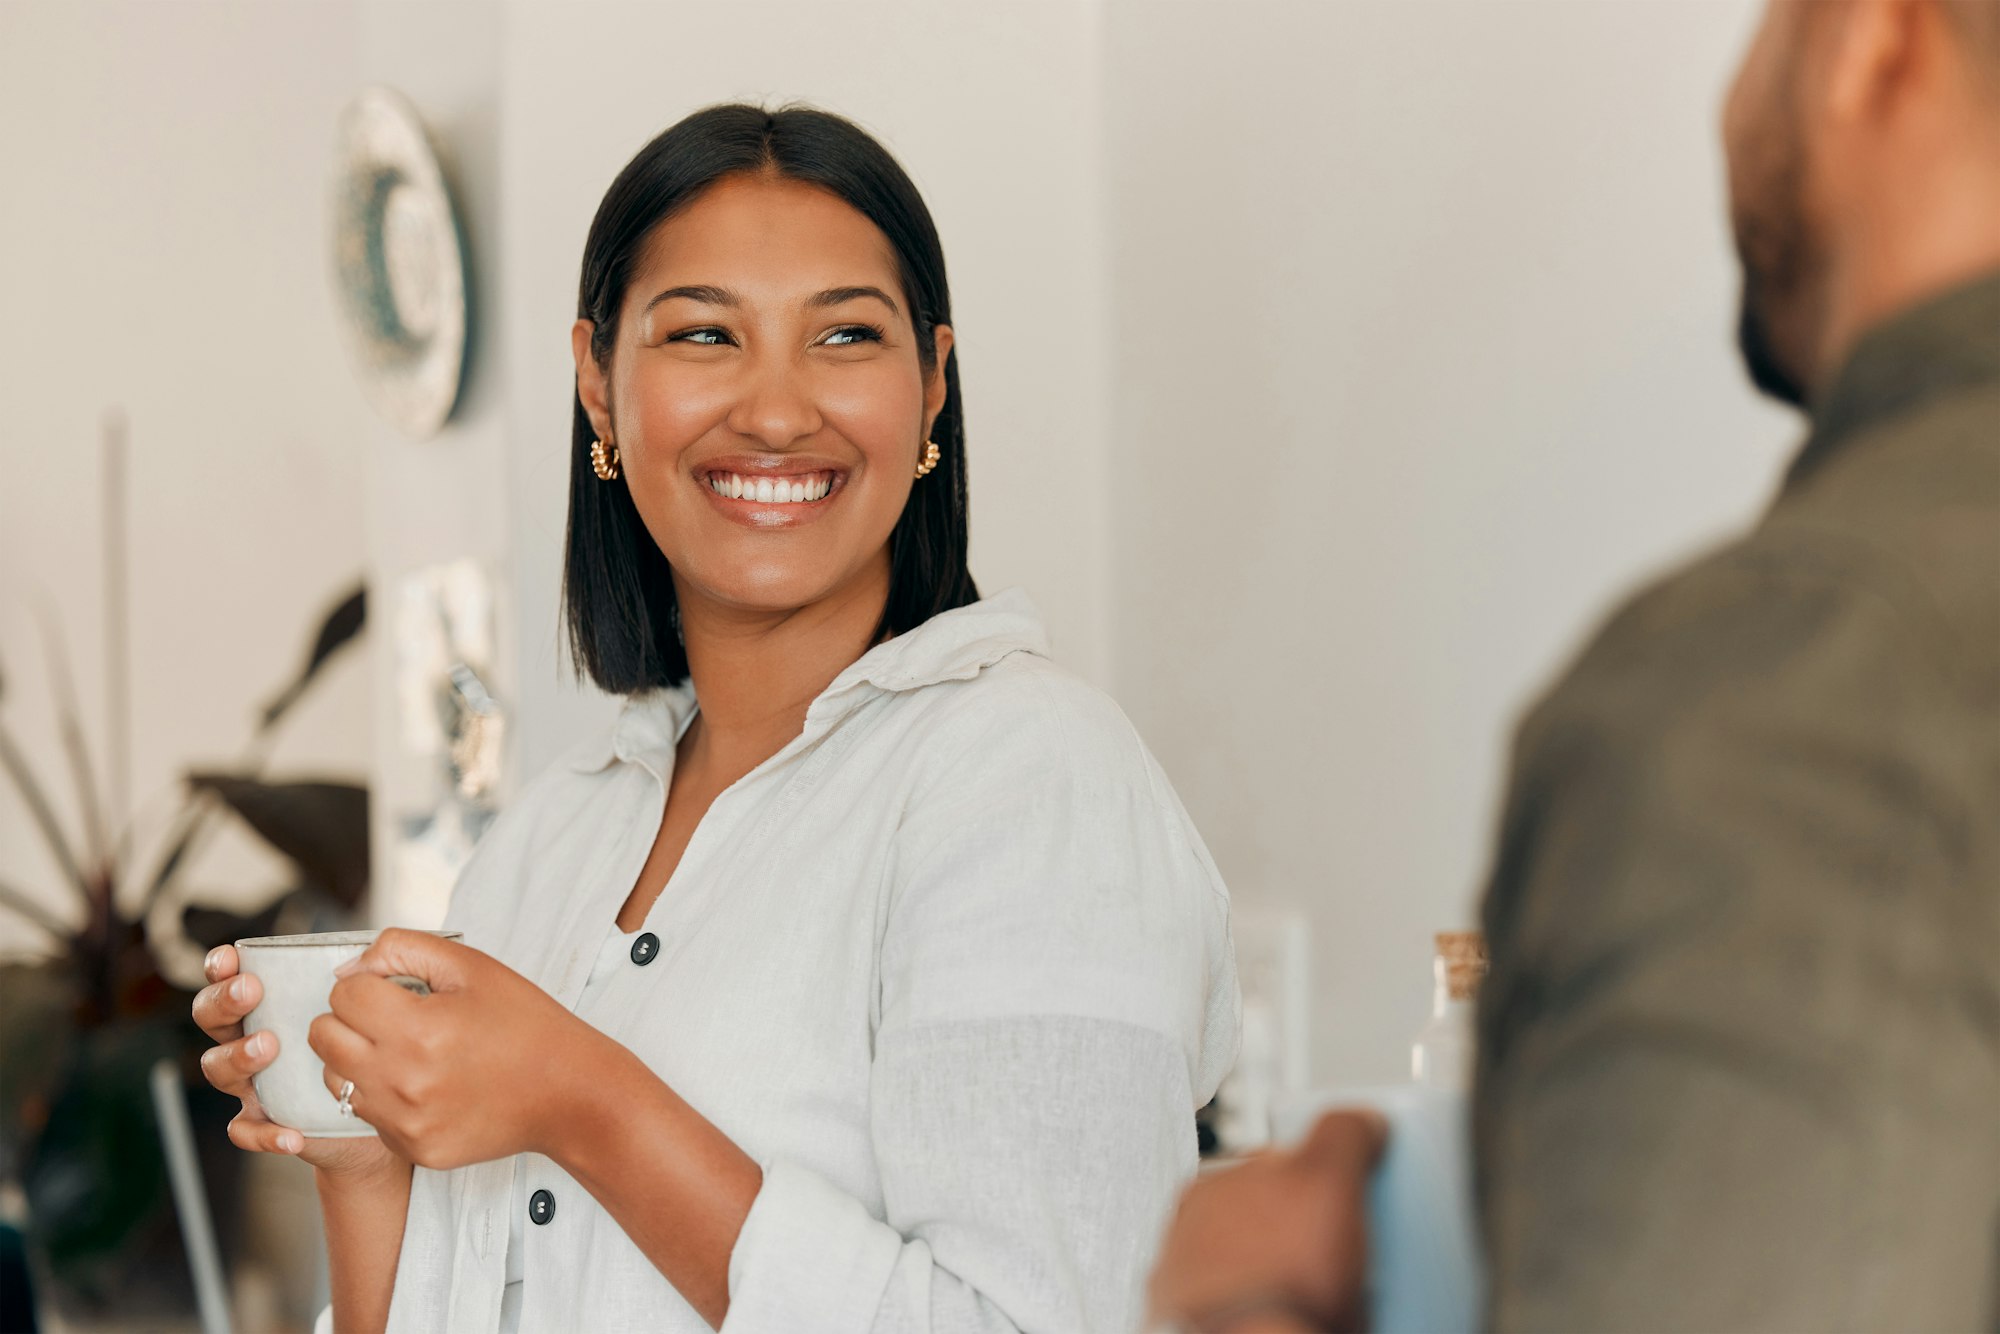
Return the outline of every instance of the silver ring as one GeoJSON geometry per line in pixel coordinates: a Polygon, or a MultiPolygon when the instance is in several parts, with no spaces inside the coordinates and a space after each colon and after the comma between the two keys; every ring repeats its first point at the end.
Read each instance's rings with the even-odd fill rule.
{"type": "Polygon", "coordinates": [[[352,1080],[348,1080],[343,1083],[338,1098],[338,1113],[343,1117],[354,1117],[354,1112],[350,1101],[355,1090],[355,1085],[352,1080]]]}

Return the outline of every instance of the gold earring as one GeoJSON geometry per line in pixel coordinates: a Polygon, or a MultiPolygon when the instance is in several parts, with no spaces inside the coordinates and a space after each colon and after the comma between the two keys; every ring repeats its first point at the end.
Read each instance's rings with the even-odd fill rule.
{"type": "Polygon", "coordinates": [[[605,438],[594,441],[590,451],[592,468],[596,476],[602,481],[611,481],[617,479],[620,474],[618,449],[612,440],[605,438]]]}
{"type": "Polygon", "coordinates": [[[933,441],[926,441],[925,449],[916,470],[915,475],[916,479],[922,479],[935,469],[941,458],[941,452],[939,446],[933,441]]]}

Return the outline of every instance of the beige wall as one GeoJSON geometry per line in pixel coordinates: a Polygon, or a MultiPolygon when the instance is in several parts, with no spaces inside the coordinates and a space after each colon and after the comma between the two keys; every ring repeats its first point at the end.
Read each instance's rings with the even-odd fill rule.
{"type": "Polygon", "coordinates": [[[372,911],[380,923],[433,926],[445,909],[442,886],[408,881],[395,854],[399,821],[432,811],[438,795],[437,759],[406,746],[391,619],[409,575],[429,567],[470,559],[484,569],[494,592],[496,662],[486,665],[489,687],[511,707],[510,725],[542,711],[542,700],[530,692],[519,661],[521,603],[514,586],[517,556],[510,516],[509,448],[516,387],[505,353],[513,289],[502,251],[509,223],[502,210],[502,108],[498,75],[505,7],[493,0],[412,3],[382,0],[347,7],[356,26],[356,84],[385,84],[408,95],[429,128],[464,228],[471,308],[465,378],[453,417],[433,439],[411,442],[371,415],[368,436],[367,518],[370,585],[381,613],[371,655],[375,878],[372,911]]]}
{"type": "MultiPolygon", "coordinates": [[[[333,117],[353,86],[354,30],[348,11],[321,5],[0,4],[0,8],[0,571],[0,654],[8,671],[4,714],[73,825],[77,809],[58,750],[33,609],[50,606],[71,649],[90,742],[103,746],[104,702],[99,421],[114,406],[131,421],[132,789],[152,833],[184,765],[232,762],[266,694],[296,670],[324,601],[362,573],[367,417],[348,375],[325,281],[324,186],[333,117]]],[[[360,776],[368,767],[366,663],[352,654],[288,721],[274,766],[360,776]]],[[[191,882],[224,897],[282,883],[283,868],[246,835],[222,838],[194,868],[191,882]]],[[[0,878],[57,902],[55,872],[10,791],[0,791],[0,878]]],[[[0,913],[0,952],[32,944],[10,915],[0,913]]]]}
{"type": "Polygon", "coordinates": [[[1484,864],[1511,718],[1619,590],[1693,543],[1745,519],[1765,496],[1794,427],[1754,401],[1729,351],[1735,296],[1713,130],[1720,93],[1752,14],[1748,0],[1529,3],[1281,0],[1244,4],[1110,0],[1105,40],[1106,180],[1112,202],[1113,687],[1162,757],[1240,900],[1302,909],[1315,932],[1314,1076],[1320,1083],[1399,1078],[1429,998],[1429,932],[1467,922],[1484,864]]]}

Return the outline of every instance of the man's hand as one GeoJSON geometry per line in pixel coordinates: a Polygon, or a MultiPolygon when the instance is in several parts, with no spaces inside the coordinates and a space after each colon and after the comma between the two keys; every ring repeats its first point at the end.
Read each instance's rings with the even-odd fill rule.
{"type": "Polygon", "coordinates": [[[1222,1334],[1259,1328],[1358,1330],[1366,1327],[1365,1281],[1367,1252],[1365,1206],[1368,1179],[1387,1142],[1387,1124],[1377,1112],[1348,1109],[1324,1115],[1304,1142],[1293,1149],[1260,1153],[1239,1164],[1200,1177],[1185,1191],[1150,1283],[1151,1322],[1222,1334]]]}

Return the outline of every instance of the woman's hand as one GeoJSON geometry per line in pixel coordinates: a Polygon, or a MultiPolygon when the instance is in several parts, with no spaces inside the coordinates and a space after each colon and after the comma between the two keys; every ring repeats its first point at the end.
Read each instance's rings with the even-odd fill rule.
{"type": "Polygon", "coordinates": [[[392,1165],[391,1155],[378,1139],[309,1139],[296,1130],[271,1121],[258,1103],[251,1076],[269,1065],[279,1051],[276,1035],[268,1031],[244,1038],[242,1021],[261,1000],[261,984],[254,975],[240,974],[238,954],[232,945],[223,945],[210,952],[204,964],[209,984],[196,995],[192,1008],[195,1022],[218,1045],[203,1054],[200,1065],[207,1080],[222,1092],[240,1098],[243,1107],[227,1128],[231,1141],[241,1149],[297,1156],[330,1176],[366,1175],[392,1165]]]}
{"type": "Polygon", "coordinates": [[[610,1042],[534,984],[482,951],[426,933],[389,928],[363,955],[338,969],[329,1013],[313,1021],[308,1041],[325,1063],[327,1086],[336,1096],[346,1081],[354,1082],[349,1103],[395,1153],[427,1168],[444,1169],[550,1148],[562,1122],[562,1102],[584,1079],[583,1070],[610,1042]],[[425,997],[388,980],[398,974],[422,978],[432,990],[425,997]]]}

